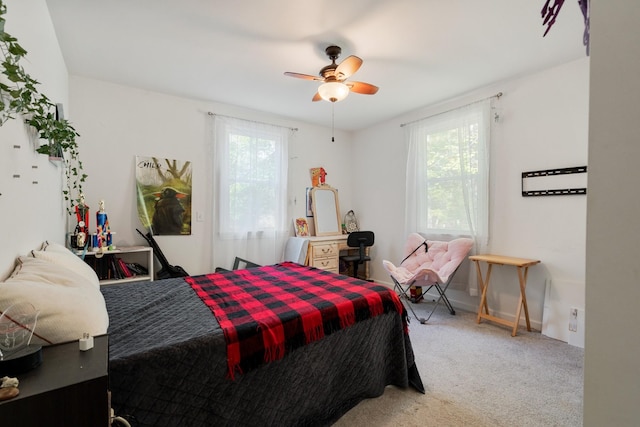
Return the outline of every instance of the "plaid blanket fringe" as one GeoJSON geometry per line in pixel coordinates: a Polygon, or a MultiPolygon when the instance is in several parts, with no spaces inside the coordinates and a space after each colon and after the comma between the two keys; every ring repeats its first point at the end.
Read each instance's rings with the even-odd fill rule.
{"type": "Polygon", "coordinates": [[[406,334],[408,318],[403,306],[396,294],[385,286],[331,273],[314,268],[287,262],[270,266],[187,277],[185,278],[197,294],[212,311],[224,332],[227,348],[228,376],[233,380],[236,373],[242,374],[265,363],[282,359],[288,352],[361,321],[386,313],[395,312],[401,315],[406,334]]]}

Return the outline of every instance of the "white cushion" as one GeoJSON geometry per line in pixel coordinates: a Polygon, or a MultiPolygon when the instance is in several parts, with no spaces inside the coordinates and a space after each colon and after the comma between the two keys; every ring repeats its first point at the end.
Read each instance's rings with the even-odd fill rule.
{"type": "Polygon", "coordinates": [[[404,284],[416,281],[425,281],[427,286],[436,282],[444,284],[464,260],[474,244],[474,240],[467,238],[458,238],[449,242],[426,240],[428,251],[423,245],[425,239],[417,233],[412,233],[405,243],[405,258],[399,267],[387,260],[383,260],[383,267],[400,283],[404,284]]]}
{"type": "Polygon", "coordinates": [[[108,316],[104,299],[100,291],[90,287],[77,287],[54,285],[45,281],[32,281],[10,279],[4,282],[0,282],[0,311],[4,311],[13,305],[27,302],[33,305],[39,313],[32,342],[37,344],[46,345],[72,341],[82,338],[84,333],[88,333],[93,336],[106,333],[108,326],[108,316]]]}
{"type": "Polygon", "coordinates": [[[63,245],[53,242],[45,241],[45,243],[44,241],[40,250],[45,251],[54,252],[67,253],[71,251],[68,248],[63,245]]]}
{"type": "Polygon", "coordinates": [[[63,246],[56,243],[46,242],[45,243],[42,250],[38,251],[35,250],[30,253],[36,258],[43,259],[64,267],[85,278],[86,282],[91,284],[97,289],[99,289],[99,280],[94,270],[79,257],[63,246]]]}
{"type": "Polygon", "coordinates": [[[91,268],[67,249],[59,245],[48,245],[44,251],[32,251],[33,256],[17,257],[16,267],[10,277],[0,284],[0,312],[3,312],[15,304],[22,305],[26,303],[32,304],[39,313],[32,342],[43,345],[53,344],[77,340],[87,333],[94,336],[106,333],[108,326],[108,315],[104,299],[100,291],[97,277],[91,268]],[[84,264],[85,268],[78,263],[84,264]]]}
{"type": "Polygon", "coordinates": [[[55,263],[49,260],[26,256],[22,256],[17,258],[15,269],[7,281],[11,281],[12,283],[25,282],[29,283],[34,282],[52,285],[57,285],[73,287],[86,287],[95,289],[94,284],[90,282],[84,277],[78,274],[66,267],[55,263]]]}

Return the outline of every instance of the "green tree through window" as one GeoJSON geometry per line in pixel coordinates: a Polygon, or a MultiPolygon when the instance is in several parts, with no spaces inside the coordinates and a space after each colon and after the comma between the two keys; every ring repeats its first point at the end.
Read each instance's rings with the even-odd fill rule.
{"type": "Polygon", "coordinates": [[[441,234],[455,235],[488,236],[488,154],[490,125],[489,120],[490,105],[487,101],[473,104],[407,125],[407,136],[409,144],[407,167],[407,181],[406,224],[407,232],[418,232],[426,235],[441,234]]]}
{"type": "Polygon", "coordinates": [[[427,202],[427,228],[435,230],[467,230],[471,228],[465,206],[465,192],[470,191],[475,188],[478,174],[478,161],[477,150],[478,140],[477,123],[470,125],[467,132],[462,132],[458,129],[452,129],[427,135],[424,153],[426,166],[424,170],[424,186],[426,190],[427,202]]]}
{"type": "Polygon", "coordinates": [[[279,153],[277,141],[272,139],[251,136],[234,133],[229,134],[228,168],[226,174],[229,179],[223,179],[223,191],[227,200],[229,209],[220,213],[224,216],[223,224],[226,231],[237,232],[248,230],[254,231],[275,229],[280,211],[277,201],[277,189],[274,184],[279,179],[280,171],[279,153]]]}

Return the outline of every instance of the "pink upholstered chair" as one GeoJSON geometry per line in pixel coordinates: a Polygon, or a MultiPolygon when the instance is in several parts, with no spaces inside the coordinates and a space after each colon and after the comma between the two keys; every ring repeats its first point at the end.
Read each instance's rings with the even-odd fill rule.
{"type": "MultiPolygon", "coordinates": [[[[474,241],[469,238],[458,238],[448,242],[427,240],[419,234],[413,233],[408,236],[404,249],[404,258],[398,267],[387,260],[383,260],[383,266],[389,273],[394,283],[394,288],[401,297],[410,301],[409,293],[412,286],[420,286],[423,290],[422,296],[432,288],[437,289],[439,296],[435,305],[426,319],[417,316],[411,304],[408,305],[415,318],[423,324],[427,322],[442,300],[453,316],[455,312],[445,293],[451,282],[455,273],[472,248],[474,241]]],[[[415,302],[417,302],[422,298],[418,298],[415,302]]]]}

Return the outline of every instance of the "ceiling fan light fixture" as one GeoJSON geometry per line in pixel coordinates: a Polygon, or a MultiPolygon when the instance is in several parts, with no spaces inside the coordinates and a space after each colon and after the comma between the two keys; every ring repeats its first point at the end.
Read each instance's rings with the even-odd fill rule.
{"type": "Polygon", "coordinates": [[[318,89],[318,93],[322,99],[331,102],[338,102],[346,98],[350,91],[349,87],[345,84],[341,82],[337,82],[326,82],[320,85],[318,89]]]}

